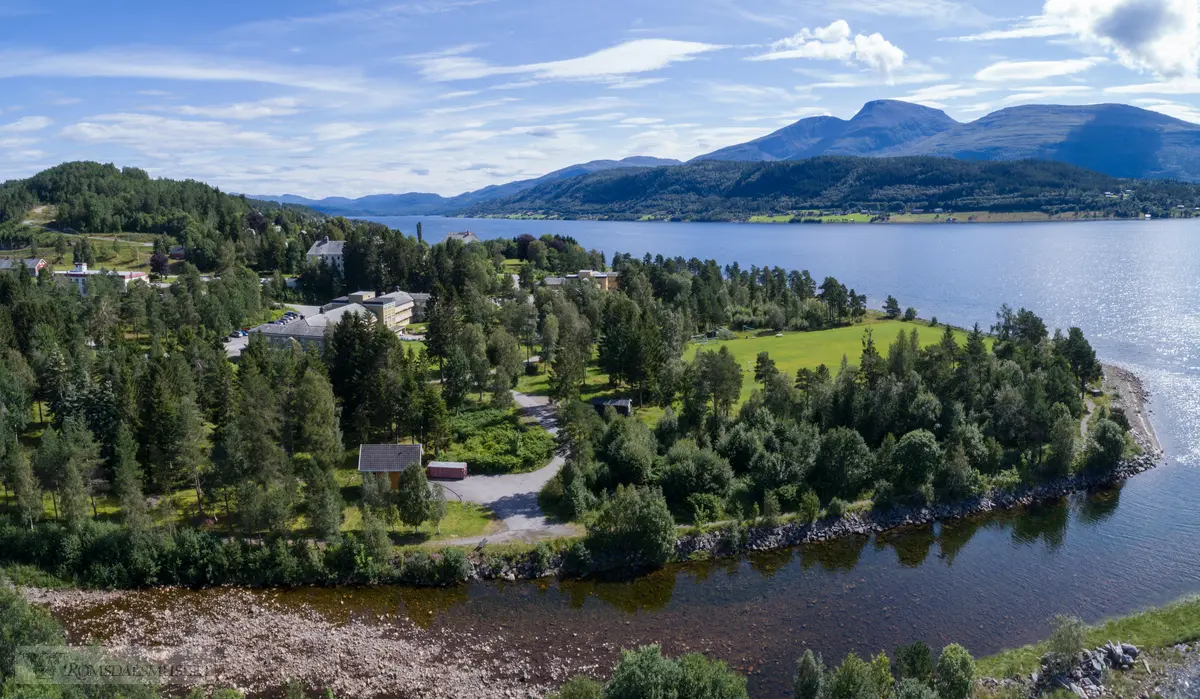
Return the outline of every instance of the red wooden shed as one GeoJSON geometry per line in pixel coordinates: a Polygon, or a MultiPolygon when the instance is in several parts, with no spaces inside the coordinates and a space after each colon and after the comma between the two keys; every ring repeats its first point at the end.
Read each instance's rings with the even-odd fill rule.
{"type": "Polygon", "coordinates": [[[446,480],[460,480],[466,478],[468,474],[468,465],[464,462],[455,462],[433,461],[427,465],[427,477],[431,479],[446,480]]]}

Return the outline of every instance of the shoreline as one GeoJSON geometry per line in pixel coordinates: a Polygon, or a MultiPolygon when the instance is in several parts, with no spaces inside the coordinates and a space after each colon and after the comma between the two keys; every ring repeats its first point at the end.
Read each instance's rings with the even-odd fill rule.
{"type": "MultiPolygon", "coordinates": [[[[1138,377],[1127,369],[1104,363],[1104,389],[1115,405],[1125,409],[1130,422],[1130,433],[1143,453],[1123,461],[1111,472],[1100,473],[1084,471],[1043,483],[1022,486],[1012,491],[992,491],[958,502],[916,507],[895,507],[885,511],[869,511],[863,514],[849,514],[837,519],[828,518],[805,524],[790,522],[771,527],[731,523],[700,534],[682,536],[677,539],[674,560],[683,563],[700,558],[728,558],[795,547],[806,544],[828,542],[852,536],[869,536],[902,528],[956,520],[1024,507],[1114,485],[1156,467],[1165,456],[1147,413],[1150,395],[1138,377]]],[[[557,554],[547,568],[538,568],[528,556],[518,561],[490,561],[485,553],[477,550],[469,558],[473,571],[472,580],[517,580],[562,576],[563,554],[557,554]]]]}
{"type": "MultiPolygon", "coordinates": [[[[688,220],[596,217],[562,218],[554,217],[510,216],[487,216],[432,215],[432,218],[463,220],[528,221],[539,222],[599,222],[665,224],[676,223],[699,224],[709,223],[728,224],[732,223],[759,226],[794,226],[803,228],[817,226],[881,226],[1005,224],[1059,223],[1130,222],[1165,221],[1185,220],[1193,217],[1162,217],[1150,219],[1130,217],[1053,217],[1007,220],[986,219],[982,220],[957,220],[950,222],[944,220],[858,221],[833,221],[817,223],[793,223],[789,221],[752,221],[748,219],[702,220],[688,220]]],[[[358,214],[351,218],[370,220],[381,218],[413,217],[424,218],[420,215],[400,214],[382,216],[374,214],[358,214]]],[[[1038,212],[1014,212],[1014,215],[1034,215],[1038,212]]]]}

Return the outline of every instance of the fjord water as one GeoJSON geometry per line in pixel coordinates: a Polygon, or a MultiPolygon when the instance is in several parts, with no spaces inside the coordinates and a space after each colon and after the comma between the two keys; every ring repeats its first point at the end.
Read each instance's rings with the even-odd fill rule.
{"type": "MultiPolygon", "coordinates": [[[[427,623],[452,629],[501,630],[510,643],[547,656],[589,654],[607,666],[621,645],[661,641],[670,652],[707,651],[750,673],[753,696],[780,696],[790,677],[792,660],[807,646],[839,659],[846,651],[872,652],[920,638],[937,647],[958,640],[978,655],[1041,638],[1053,613],[1066,612],[1094,621],[1200,592],[1200,258],[1200,220],[907,226],[694,224],[481,220],[422,218],[425,239],[437,242],[449,231],[472,230],[483,239],[560,232],[603,252],[646,253],[810,270],[818,279],[830,274],[868,296],[875,308],[888,293],[945,323],[989,326],[1000,303],[1033,308],[1053,327],[1081,326],[1104,361],[1125,366],[1141,376],[1152,395],[1152,420],[1167,454],[1166,463],[1114,490],[1015,513],[719,563],[679,565],[632,583],[479,584],[455,593],[400,594],[409,609],[435,607],[427,623]]],[[[418,218],[376,218],[411,235],[418,218]]]]}

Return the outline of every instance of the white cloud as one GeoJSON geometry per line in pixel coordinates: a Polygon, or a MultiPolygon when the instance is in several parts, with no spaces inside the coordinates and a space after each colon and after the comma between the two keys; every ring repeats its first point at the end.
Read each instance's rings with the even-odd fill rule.
{"type": "Polygon", "coordinates": [[[767,53],[754,56],[749,59],[757,61],[791,59],[837,60],[850,64],[861,64],[874,70],[881,75],[889,76],[903,65],[906,57],[905,52],[888,41],[879,32],[870,35],[858,34],[851,38],[851,28],[845,20],[836,20],[827,26],[813,29],[805,28],[793,36],[774,42],[767,53]]]}
{"type": "Polygon", "coordinates": [[[988,66],[976,73],[976,79],[991,82],[1034,80],[1071,75],[1084,72],[1103,62],[1104,58],[1087,58],[1085,59],[1070,59],[1051,61],[1001,61],[988,66]]]}
{"type": "Polygon", "coordinates": [[[0,132],[5,133],[27,133],[41,130],[53,124],[53,120],[47,117],[41,116],[28,116],[11,123],[0,125],[0,132]]]}
{"type": "Polygon", "coordinates": [[[1200,94],[1200,79],[1192,77],[1182,77],[1158,82],[1105,87],[1105,92],[1112,94],[1124,95],[1133,94],[1153,94],[1176,95],[1200,94]]]}
{"type": "Polygon", "coordinates": [[[1135,103],[1149,110],[1155,111],[1175,118],[1194,123],[1200,124],[1200,109],[1192,105],[1184,104],[1167,100],[1155,99],[1137,99],[1135,103]]]}
{"type": "Polygon", "coordinates": [[[932,105],[936,102],[940,106],[941,101],[965,97],[972,97],[996,90],[989,86],[972,86],[957,84],[943,84],[920,88],[911,92],[901,99],[917,103],[932,105]]]}
{"type": "Polygon", "coordinates": [[[65,138],[92,144],[108,143],[125,146],[156,155],[178,152],[180,144],[186,144],[188,149],[207,149],[220,150],[235,147],[241,149],[284,149],[297,148],[299,144],[275,137],[267,133],[241,130],[234,126],[223,122],[182,120],[159,116],[135,113],[117,113],[96,116],[66,127],[61,132],[65,138]]]}
{"type": "Polygon", "coordinates": [[[141,50],[108,49],[77,53],[0,52],[0,78],[27,77],[106,78],[136,78],[193,81],[248,82],[274,84],[321,91],[350,93],[367,91],[363,81],[353,72],[316,66],[278,66],[257,62],[228,60],[223,58],[158,50],[141,50]]]}
{"type": "Polygon", "coordinates": [[[1095,46],[1113,54],[1122,65],[1137,70],[1147,70],[1163,76],[1195,76],[1200,68],[1200,4],[1195,0],[1045,0],[1042,13],[1006,30],[995,31],[959,38],[963,40],[992,40],[1036,37],[1071,36],[1087,45],[1095,46]]]}
{"type": "Polygon", "coordinates": [[[503,75],[528,75],[541,80],[578,80],[611,81],[622,77],[660,70],[673,63],[692,60],[698,55],[723,48],[714,44],[663,39],[640,39],[625,42],[584,56],[564,60],[509,66],[494,65],[464,53],[472,47],[462,47],[438,54],[414,57],[423,76],[432,81],[468,80],[503,75]]]}
{"type": "Polygon", "coordinates": [[[281,97],[261,100],[254,102],[243,102],[224,105],[202,106],[183,106],[167,108],[166,111],[186,116],[195,116],[222,119],[246,120],[271,117],[293,115],[300,112],[300,101],[290,97],[281,97]]]}
{"type": "Polygon", "coordinates": [[[335,141],[351,139],[363,135],[372,131],[371,127],[365,125],[348,123],[335,122],[319,125],[312,130],[319,141],[335,141]]]}
{"type": "Polygon", "coordinates": [[[648,125],[657,124],[663,122],[664,120],[660,118],[642,117],[632,117],[623,119],[620,123],[624,125],[648,125]]]}

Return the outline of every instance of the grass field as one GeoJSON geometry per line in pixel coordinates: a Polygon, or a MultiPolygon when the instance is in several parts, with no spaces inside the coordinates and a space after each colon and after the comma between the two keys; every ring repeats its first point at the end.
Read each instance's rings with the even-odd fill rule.
{"type": "MultiPolygon", "coordinates": [[[[1110,640],[1131,643],[1144,650],[1166,648],[1176,644],[1190,642],[1200,639],[1200,597],[1192,597],[1168,605],[1129,616],[1106,621],[1088,628],[1086,635],[1086,646],[1092,648],[1101,645],[1110,640]]],[[[1028,674],[1038,669],[1041,657],[1046,651],[1046,644],[1044,642],[1006,651],[977,661],[977,675],[999,678],[1028,674]]]]}
{"type": "MultiPolygon", "coordinates": [[[[908,322],[872,318],[853,326],[808,332],[786,332],[779,338],[772,333],[760,336],[752,333],[739,333],[737,339],[689,344],[684,350],[683,358],[690,363],[699,349],[712,350],[727,345],[743,370],[743,384],[739,404],[747,399],[755,386],[753,368],[758,353],[765,350],[783,373],[793,375],[800,368],[814,369],[823,363],[836,375],[843,355],[847,356],[851,364],[858,364],[865,330],[871,329],[878,349],[885,357],[889,346],[902,330],[907,331],[915,327],[919,330],[919,342],[923,348],[940,340],[943,328],[930,328],[927,321],[908,322]]],[[[636,397],[630,389],[611,386],[607,375],[592,362],[580,397],[585,401],[597,397],[636,397]]],[[[532,395],[549,395],[549,376],[545,370],[537,376],[521,376],[515,390],[532,395]]],[[[655,406],[646,406],[638,410],[638,417],[649,424],[654,424],[663,411],[655,406]]],[[[960,344],[965,343],[966,333],[957,329],[955,333],[960,344]]]]}
{"type": "MultiPolygon", "coordinates": [[[[780,338],[772,334],[761,336],[746,333],[733,340],[689,344],[684,351],[684,360],[691,361],[699,349],[714,350],[722,346],[727,346],[743,369],[743,385],[739,402],[747,400],[754,386],[753,368],[758,353],[766,350],[780,371],[792,376],[799,368],[814,369],[824,363],[835,375],[845,355],[852,365],[858,363],[865,331],[872,330],[875,343],[880,353],[886,356],[888,348],[902,330],[906,332],[915,327],[919,329],[919,340],[922,347],[936,343],[942,337],[942,328],[931,328],[926,321],[910,322],[872,319],[852,326],[809,332],[786,332],[780,338]]],[[[965,342],[966,334],[961,331],[955,331],[960,344],[965,342]]]]}

